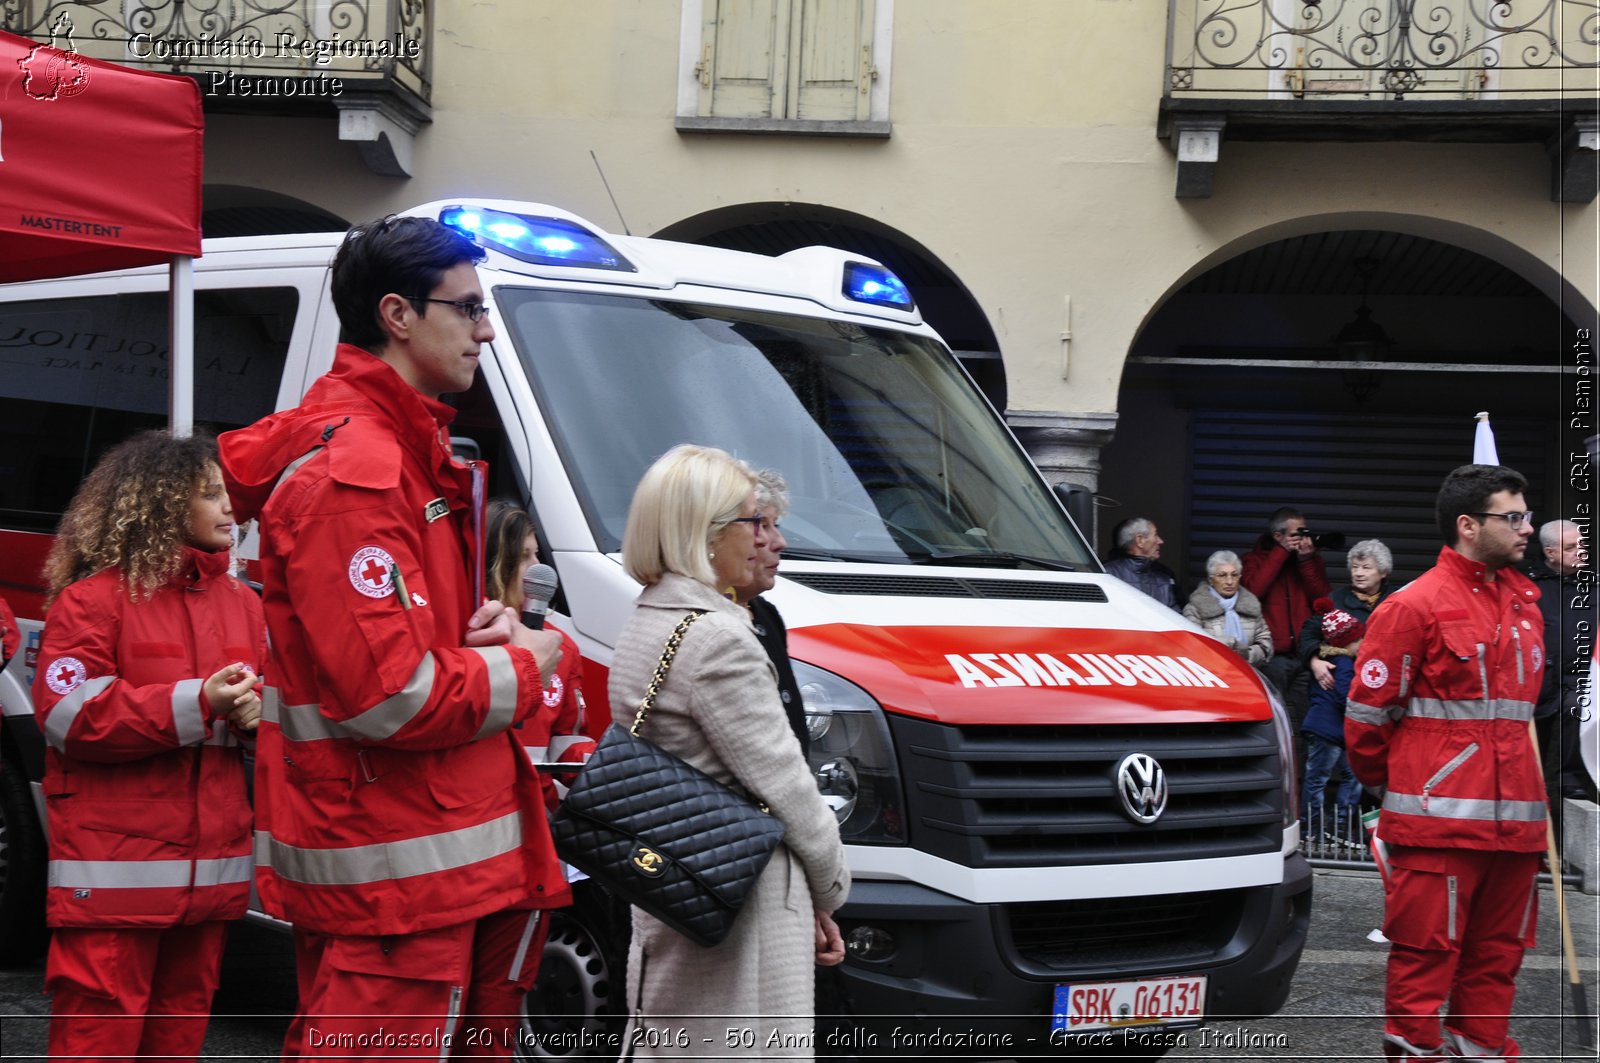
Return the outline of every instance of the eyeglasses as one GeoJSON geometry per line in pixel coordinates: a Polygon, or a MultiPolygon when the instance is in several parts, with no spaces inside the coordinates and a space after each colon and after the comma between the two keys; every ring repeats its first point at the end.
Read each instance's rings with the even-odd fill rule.
{"type": "Polygon", "coordinates": [[[411,299],[418,302],[431,303],[453,306],[473,323],[477,323],[487,314],[489,307],[487,303],[467,300],[445,300],[420,296],[412,296],[411,299]]]}
{"type": "Polygon", "coordinates": [[[754,516],[739,517],[731,519],[728,524],[744,523],[749,524],[754,528],[759,528],[763,525],[764,519],[761,515],[752,515],[754,516]]]}
{"type": "Polygon", "coordinates": [[[1467,514],[1480,518],[1496,517],[1505,520],[1512,530],[1520,529],[1525,522],[1531,524],[1535,514],[1531,511],[1514,511],[1505,513],[1493,512],[1476,512],[1467,514]]]}

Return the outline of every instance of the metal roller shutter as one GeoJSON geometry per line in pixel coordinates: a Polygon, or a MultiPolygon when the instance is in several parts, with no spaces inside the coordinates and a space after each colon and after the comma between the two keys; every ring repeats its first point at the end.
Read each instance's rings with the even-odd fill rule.
{"type": "MultiPolygon", "coordinates": [[[[1187,574],[1202,579],[1205,560],[1214,550],[1229,549],[1243,556],[1263,531],[1269,514],[1282,504],[1302,509],[1313,533],[1344,532],[1347,546],[1375,537],[1388,545],[1396,558],[1393,579],[1404,583],[1433,565],[1440,545],[1432,508],[1440,482],[1452,468],[1471,461],[1474,425],[1460,416],[1423,415],[1367,417],[1337,414],[1196,410],[1190,420],[1187,574]]],[[[1500,460],[1530,478],[1529,503],[1536,510],[1549,496],[1541,489],[1553,427],[1528,418],[1493,421],[1500,460]]],[[[1343,550],[1326,550],[1330,581],[1337,587],[1347,580],[1343,550]]],[[[1535,518],[1541,523],[1559,514],[1539,512],[1535,518]]]]}

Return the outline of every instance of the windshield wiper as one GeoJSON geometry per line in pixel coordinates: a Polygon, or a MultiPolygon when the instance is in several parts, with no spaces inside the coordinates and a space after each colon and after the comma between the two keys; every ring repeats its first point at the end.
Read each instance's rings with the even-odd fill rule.
{"type": "Polygon", "coordinates": [[[1079,566],[1057,560],[1001,551],[933,553],[911,559],[915,564],[938,565],[1005,566],[1025,564],[1048,570],[1071,572],[1084,571],[1079,566]]]}

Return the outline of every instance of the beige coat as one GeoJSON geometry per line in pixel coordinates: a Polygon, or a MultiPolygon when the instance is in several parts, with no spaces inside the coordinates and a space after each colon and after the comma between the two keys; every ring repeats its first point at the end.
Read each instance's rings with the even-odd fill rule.
{"type": "Polygon", "coordinates": [[[1273,656],[1273,637],[1263,617],[1261,603],[1253,593],[1241,586],[1237,591],[1238,598],[1235,609],[1241,621],[1245,636],[1243,643],[1236,643],[1226,634],[1224,608],[1212,592],[1208,582],[1201,581],[1182,610],[1182,615],[1201,626],[1206,633],[1230,646],[1253,666],[1259,667],[1273,656]]]}
{"type": "Polygon", "coordinates": [[[707,611],[687,633],[642,734],[712,777],[741,787],[762,800],[785,822],[787,834],[725,941],[703,948],[635,908],[628,966],[629,1033],[637,1056],[730,1055],[748,1058],[813,1055],[814,910],[833,911],[843,903],[850,881],[836,819],[821,797],[778,698],[774,667],[752,631],[747,611],[694,580],[671,574],[643,591],[617,645],[609,681],[613,721],[629,727],[670,632],[691,608],[707,611]]]}

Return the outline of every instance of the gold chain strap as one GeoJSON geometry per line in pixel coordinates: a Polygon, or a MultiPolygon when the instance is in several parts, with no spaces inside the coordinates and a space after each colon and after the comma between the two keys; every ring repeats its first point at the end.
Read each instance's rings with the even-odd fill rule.
{"type": "Polygon", "coordinates": [[[672,662],[690,625],[702,615],[704,611],[693,611],[686,615],[670,634],[639,707],[629,733],[634,737],[638,737],[641,728],[653,706],[660,689],[664,684],[672,662]]]}

